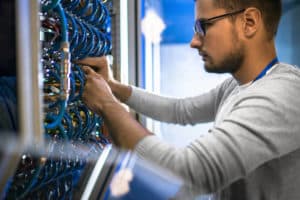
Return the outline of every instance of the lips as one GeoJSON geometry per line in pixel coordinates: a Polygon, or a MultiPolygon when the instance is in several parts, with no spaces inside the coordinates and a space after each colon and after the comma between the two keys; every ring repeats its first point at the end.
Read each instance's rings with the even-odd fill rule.
{"type": "Polygon", "coordinates": [[[198,50],[200,56],[208,56],[208,54],[203,51],[198,50]]]}
{"type": "Polygon", "coordinates": [[[203,52],[200,52],[199,50],[199,55],[202,57],[203,61],[206,61],[208,57],[208,54],[207,54],[203,52]]]}

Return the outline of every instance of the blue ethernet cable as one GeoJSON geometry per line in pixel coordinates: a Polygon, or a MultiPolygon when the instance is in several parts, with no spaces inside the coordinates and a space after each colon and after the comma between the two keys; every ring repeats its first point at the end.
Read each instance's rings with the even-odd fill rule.
{"type": "Polygon", "coordinates": [[[57,6],[60,2],[60,0],[51,0],[50,3],[49,3],[46,5],[43,4],[41,8],[42,12],[48,12],[50,10],[54,9],[56,6],[57,8],[57,6]]]}

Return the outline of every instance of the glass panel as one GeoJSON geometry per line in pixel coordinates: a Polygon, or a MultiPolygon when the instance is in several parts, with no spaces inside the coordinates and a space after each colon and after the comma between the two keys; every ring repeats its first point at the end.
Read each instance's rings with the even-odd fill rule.
{"type": "MultiPolygon", "coordinates": [[[[187,97],[197,95],[207,91],[213,88],[224,80],[228,75],[207,74],[204,69],[202,60],[197,51],[190,48],[189,43],[193,35],[194,9],[194,1],[176,0],[171,2],[167,0],[145,0],[143,5],[145,10],[145,15],[142,22],[142,31],[145,37],[145,69],[146,79],[145,88],[160,94],[175,97],[187,97]],[[152,34],[157,31],[157,34],[152,34]]],[[[150,126],[156,134],[161,135],[163,139],[178,146],[184,146],[194,139],[207,132],[211,124],[199,124],[195,126],[183,126],[164,123],[153,122],[152,127],[150,126]]]]}
{"type": "Polygon", "coordinates": [[[283,14],[279,28],[276,41],[277,46],[277,50],[280,61],[283,62],[289,63],[295,65],[300,66],[300,37],[299,39],[300,31],[300,25],[298,21],[298,20],[300,16],[300,2],[296,0],[284,0],[283,3],[283,14]]]}

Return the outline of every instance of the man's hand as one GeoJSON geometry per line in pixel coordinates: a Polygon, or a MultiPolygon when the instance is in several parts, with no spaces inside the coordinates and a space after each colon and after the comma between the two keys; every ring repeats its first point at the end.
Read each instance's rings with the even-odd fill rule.
{"type": "MultiPolygon", "coordinates": [[[[77,63],[82,65],[85,66],[89,66],[91,70],[92,69],[98,74],[107,82],[111,90],[116,97],[123,102],[126,102],[129,97],[131,94],[131,87],[121,83],[113,78],[112,72],[109,65],[108,58],[104,56],[101,57],[90,57],[77,61],[77,63]]],[[[88,97],[86,101],[89,101],[88,97]]],[[[92,80],[91,83],[93,82],[92,80]]],[[[95,84],[96,85],[99,83],[95,84]]]]}
{"type": "Polygon", "coordinates": [[[101,114],[106,104],[115,103],[119,102],[118,101],[113,95],[111,90],[104,79],[100,74],[98,74],[93,70],[89,67],[85,66],[82,68],[86,75],[86,82],[83,94],[83,99],[86,105],[93,111],[99,114],[101,114]]]}
{"type": "MultiPolygon", "coordinates": [[[[116,145],[122,148],[134,149],[135,146],[141,139],[150,134],[147,130],[140,125],[120,103],[113,95],[110,88],[102,76],[98,74],[93,70],[89,67],[85,66],[83,70],[86,74],[86,83],[83,94],[83,99],[87,106],[93,111],[101,115],[103,118],[108,129],[112,139],[116,145]]],[[[124,89],[119,90],[130,90],[129,89],[122,88],[124,89]]],[[[124,85],[119,87],[125,87],[124,85]]]]}
{"type": "Polygon", "coordinates": [[[108,82],[112,81],[114,80],[112,72],[109,65],[109,61],[107,57],[105,56],[101,56],[103,57],[88,57],[81,60],[77,61],[77,63],[82,65],[84,66],[88,66],[92,68],[95,72],[99,74],[108,82]]]}

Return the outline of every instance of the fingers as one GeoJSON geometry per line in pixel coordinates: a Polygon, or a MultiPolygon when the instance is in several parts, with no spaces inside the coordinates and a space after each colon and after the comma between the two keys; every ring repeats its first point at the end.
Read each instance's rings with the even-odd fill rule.
{"type": "Polygon", "coordinates": [[[101,75],[101,74],[96,73],[91,67],[87,66],[83,66],[82,69],[82,70],[85,74],[85,78],[88,83],[88,80],[97,79],[102,79],[104,80],[102,76],[101,75]]]}
{"type": "Polygon", "coordinates": [[[87,75],[95,73],[94,72],[94,70],[87,66],[83,66],[82,68],[83,72],[87,75]]]}
{"type": "Polygon", "coordinates": [[[97,113],[101,112],[102,108],[102,105],[107,101],[113,98],[112,93],[104,78],[100,75],[96,73],[89,67],[85,66],[84,68],[83,66],[83,70],[86,74],[86,79],[82,97],[83,102],[89,107],[89,109],[97,113]]]}
{"type": "Polygon", "coordinates": [[[99,65],[99,63],[107,62],[106,61],[106,57],[104,56],[100,56],[102,57],[87,57],[83,59],[79,60],[76,61],[77,64],[81,64],[86,65],[95,66],[99,65]]]}
{"type": "Polygon", "coordinates": [[[76,61],[77,64],[90,66],[95,71],[99,73],[102,69],[107,68],[108,66],[107,58],[104,56],[100,57],[88,57],[81,60],[76,61]]]}
{"type": "Polygon", "coordinates": [[[108,59],[104,56],[100,57],[88,57],[84,59],[78,61],[77,63],[80,63],[82,65],[88,66],[94,70],[95,72],[104,76],[106,80],[109,78],[108,73],[108,69],[109,69],[107,60],[108,59]]]}
{"type": "Polygon", "coordinates": [[[82,69],[86,75],[86,76],[93,75],[97,76],[93,73],[95,73],[102,76],[101,77],[107,82],[114,79],[113,78],[112,72],[109,66],[108,67],[108,62],[107,57],[103,56],[101,57],[88,57],[77,62],[81,63],[85,63],[81,66],[82,68],[82,69]]]}
{"type": "Polygon", "coordinates": [[[95,72],[91,67],[87,66],[83,66],[82,69],[82,70],[85,74],[87,76],[97,76],[97,77],[101,76],[101,75],[95,72]]]}

